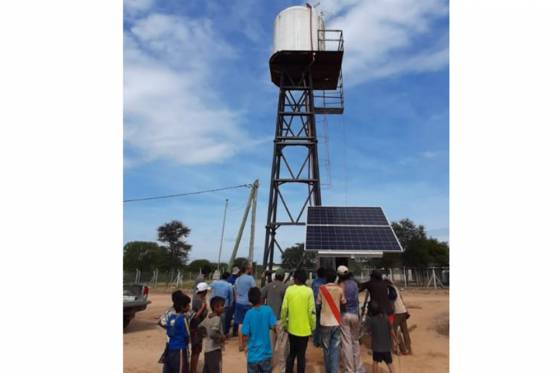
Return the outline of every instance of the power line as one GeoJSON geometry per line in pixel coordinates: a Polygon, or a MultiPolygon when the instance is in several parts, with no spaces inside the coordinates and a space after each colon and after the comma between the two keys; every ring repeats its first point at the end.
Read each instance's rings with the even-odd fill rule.
{"type": "Polygon", "coordinates": [[[207,190],[192,192],[183,193],[167,195],[147,197],[140,198],[126,199],[122,203],[133,202],[162,199],[173,198],[199,194],[215,192],[240,188],[245,187],[251,187],[251,184],[241,184],[243,185],[232,186],[207,190]]]}

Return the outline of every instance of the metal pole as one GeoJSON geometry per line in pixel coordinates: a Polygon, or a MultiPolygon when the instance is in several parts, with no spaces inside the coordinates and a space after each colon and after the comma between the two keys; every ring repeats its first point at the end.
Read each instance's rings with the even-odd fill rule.
{"type": "Polygon", "coordinates": [[[236,239],[232,253],[229,263],[230,270],[232,266],[237,253],[242,236],[244,228],[246,223],[254,192],[255,188],[255,186],[253,185],[249,194],[249,196],[244,212],[242,220],[236,239]]]}
{"type": "Polygon", "coordinates": [[[259,184],[258,178],[254,183],[253,196],[252,200],[251,223],[250,240],[249,245],[249,258],[250,263],[253,263],[254,244],[255,230],[256,216],[257,196],[259,184]]]}
{"type": "Polygon", "coordinates": [[[403,267],[404,281],[404,287],[407,288],[407,277],[408,273],[407,272],[406,267],[403,267]]]}
{"type": "Polygon", "coordinates": [[[222,228],[220,242],[219,250],[218,263],[218,272],[221,274],[220,266],[221,262],[221,257],[223,242],[225,226],[226,218],[228,203],[228,199],[225,200],[225,205],[224,212],[222,228]]]}

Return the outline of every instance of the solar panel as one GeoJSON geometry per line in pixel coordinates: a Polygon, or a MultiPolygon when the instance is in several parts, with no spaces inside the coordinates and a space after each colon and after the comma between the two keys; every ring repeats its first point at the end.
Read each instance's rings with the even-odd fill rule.
{"type": "Polygon", "coordinates": [[[308,210],[307,224],[326,224],[349,225],[389,225],[381,207],[309,207],[308,210]]]}
{"type": "Polygon", "coordinates": [[[308,208],[305,250],[325,252],[327,251],[364,253],[369,252],[401,252],[402,248],[388,220],[381,207],[329,207],[316,206],[308,208]]]}

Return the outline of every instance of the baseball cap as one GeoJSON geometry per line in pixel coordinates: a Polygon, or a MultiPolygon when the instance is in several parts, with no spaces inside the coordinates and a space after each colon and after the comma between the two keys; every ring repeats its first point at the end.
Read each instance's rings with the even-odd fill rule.
{"type": "Polygon", "coordinates": [[[205,282],[201,282],[197,284],[196,289],[197,293],[203,292],[211,289],[211,287],[205,282]]]}
{"type": "Polygon", "coordinates": [[[345,265],[340,265],[339,267],[338,265],[337,272],[340,276],[341,275],[347,274],[349,271],[348,267],[344,266],[345,265]]]}
{"type": "Polygon", "coordinates": [[[276,268],[275,275],[281,276],[284,276],[285,274],[285,272],[283,268],[278,268],[277,270],[276,268]]]}
{"type": "Polygon", "coordinates": [[[232,273],[233,275],[237,275],[239,272],[240,271],[238,267],[236,266],[235,265],[232,269],[232,273]]]}

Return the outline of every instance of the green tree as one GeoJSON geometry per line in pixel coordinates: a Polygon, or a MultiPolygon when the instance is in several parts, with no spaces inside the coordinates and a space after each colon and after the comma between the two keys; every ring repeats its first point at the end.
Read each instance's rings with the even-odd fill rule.
{"type": "Polygon", "coordinates": [[[166,250],[155,242],[137,241],[132,241],[125,244],[123,248],[123,269],[126,271],[134,271],[138,269],[142,271],[151,271],[162,266],[166,259],[166,250]]]}
{"type": "Polygon", "coordinates": [[[248,264],[248,258],[242,257],[238,257],[234,259],[233,263],[233,267],[237,266],[240,270],[242,267],[242,266],[248,264]]]}
{"type": "Polygon", "coordinates": [[[434,238],[428,238],[426,239],[414,239],[410,241],[408,249],[403,253],[403,260],[405,265],[411,267],[449,266],[449,248],[446,242],[441,242],[434,238]]]}
{"type": "Polygon", "coordinates": [[[449,266],[449,248],[447,243],[428,236],[423,225],[417,225],[409,219],[404,219],[400,221],[392,223],[393,228],[404,250],[402,257],[403,264],[410,267],[449,266]]]}
{"type": "Polygon", "coordinates": [[[393,222],[392,226],[404,250],[403,254],[397,253],[385,253],[383,257],[369,260],[368,265],[380,268],[399,267],[403,265],[410,267],[449,266],[449,248],[447,243],[428,236],[423,225],[416,225],[411,219],[404,219],[398,222],[393,222]]]}
{"type": "Polygon", "coordinates": [[[171,221],[171,222],[164,224],[158,228],[158,241],[166,244],[166,248],[168,252],[166,267],[173,270],[179,269],[185,266],[188,259],[188,254],[193,247],[185,241],[189,234],[190,234],[191,230],[181,222],[176,220],[171,221]]]}
{"type": "Polygon", "coordinates": [[[416,225],[412,220],[408,219],[404,219],[397,222],[392,222],[392,227],[400,242],[402,247],[406,251],[412,241],[418,240],[422,241],[427,239],[425,228],[423,225],[416,225]]]}
{"type": "Polygon", "coordinates": [[[194,260],[187,266],[187,270],[192,273],[198,273],[205,267],[211,268],[210,269],[211,273],[212,272],[216,269],[217,266],[205,259],[196,259],[198,260],[194,260]]]}
{"type": "Polygon", "coordinates": [[[288,248],[283,252],[282,257],[282,267],[289,270],[300,268],[310,269],[314,268],[316,261],[317,256],[316,252],[306,251],[304,249],[304,243],[298,243],[293,246],[288,248]]]}
{"type": "Polygon", "coordinates": [[[220,273],[224,273],[224,272],[228,271],[228,263],[223,263],[225,262],[220,263],[220,267],[218,269],[218,263],[216,262],[211,262],[211,267],[213,271],[219,269],[220,273]]]}
{"type": "Polygon", "coordinates": [[[430,238],[429,253],[433,266],[439,266],[448,267],[449,265],[449,247],[447,242],[441,242],[436,239],[430,238]]]}

